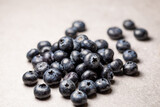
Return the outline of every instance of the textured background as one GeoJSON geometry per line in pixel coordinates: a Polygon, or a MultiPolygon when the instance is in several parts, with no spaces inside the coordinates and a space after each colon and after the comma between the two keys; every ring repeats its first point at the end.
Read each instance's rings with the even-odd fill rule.
{"type": "MultiPolygon", "coordinates": [[[[136,77],[120,76],[115,78],[115,83],[112,87],[112,93],[103,95],[99,94],[93,99],[88,99],[88,107],[160,107],[160,36],[160,0],[78,0],[15,0],[0,0],[0,106],[3,107],[7,106],[18,107],[26,107],[37,106],[41,107],[45,106],[50,107],[64,107],[62,106],[72,107],[71,100],[63,99],[58,90],[58,88],[52,88],[52,97],[46,101],[40,101],[34,98],[33,91],[33,87],[27,87],[23,85],[22,78],[23,73],[29,70],[32,70],[32,66],[27,61],[25,56],[27,51],[32,48],[35,48],[38,42],[42,40],[48,40],[53,43],[63,36],[66,28],[70,27],[72,22],[77,19],[83,20],[86,24],[88,29],[86,33],[93,41],[99,38],[107,40],[109,43],[109,47],[115,51],[115,58],[122,58],[122,55],[118,53],[115,47],[116,41],[110,40],[106,33],[107,28],[111,26],[117,26],[123,29],[122,24],[123,20],[129,18],[135,21],[137,26],[145,28],[149,31],[150,41],[141,42],[136,40],[133,36],[133,32],[124,30],[125,39],[131,43],[132,49],[135,49],[138,54],[140,62],[138,63],[140,75],[136,77]]],[[[42,81],[38,82],[42,84],[42,81]]]]}

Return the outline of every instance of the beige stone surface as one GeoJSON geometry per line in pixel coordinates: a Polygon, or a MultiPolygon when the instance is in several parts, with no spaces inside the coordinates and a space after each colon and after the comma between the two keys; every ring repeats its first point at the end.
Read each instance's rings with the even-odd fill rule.
{"type": "MultiPolygon", "coordinates": [[[[122,55],[118,53],[115,47],[116,41],[111,40],[106,34],[107,28],[111,26],[117,26],[123,29],[125,38],[127,40],[131,43],[132,49],[137,51],[140,62],[138,63],[140,74],[138,77],[121,76],[114,78],[116,83],[112,85],[112,93],[103,95],[98,93],[94,99],[88,99],[88,107],[160,107],[160,0],[0,0],[0,107],[46,107],[71,107],[73,106],[70,100],[62,98],[57,88],[52,88],[52,95],[50,99],[45,101],[40,101],[34,98],[33,91],[33,87],[27,87],[23,85],[22,78],[23,73],[34,68],[27,62],[26,53],[29,49],[36,47],[38,41],[44,40],[48,40],[53,43],[57,41],[60,37],[64,36],[64,30],[68,27],[70,27],[73,21],[79,19],[85,21],[88,30],[85,32],[93,41],[100,38],[109,41],[109,47],[115,51],[115,58],[122,58],[122,55]],[[122,28],[122,21],[129,18],[134,20],[137,26],[145,28],[148,30],[151,40],[149,41],[142,42],[135,39],[132,31],[127,31],[122,28]]],[[[39,81],[41,84],[43,81],[39,81]]]]}

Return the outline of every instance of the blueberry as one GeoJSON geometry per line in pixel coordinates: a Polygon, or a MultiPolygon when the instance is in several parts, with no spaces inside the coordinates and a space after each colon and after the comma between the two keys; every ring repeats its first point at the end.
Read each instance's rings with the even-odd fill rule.
{"type": "Polygon", "coordinates": [[[88,37],[86,35],[82,34],[81,34],[77,36],[75,40],[79,43],[81,44],[84,40],[88,40],[88,37]]]}
{"type": "Polygon", "coordinates": [[[51,49],[51,47],[49,46],[45,46],[40,49],[40,54],[43,55],[45,53],[50,51],[51,49]]]}
{"type": "Polygon", "coordinates": [[[123,57],[125,61],[137,61],[137,53],[133,50],[129,50],[131,49],[127,50],[123,53],[123,57]]]}
{"type": "Polygon", "coordinates": [[[113,50],[111,49],[101,49],[99,50],[98,51],[99,56],[100,54],[101,61],[104,65],[105,64],[112,62],[114,54],[113,50]]]}
{"type": "Polygon", "coordinates": [[[68,55],[66,52],[65,52],[61,50],[58,50],[54,52],[54,57],[55,61],[61,62],[61,60],[69,56],[68,55]]]}
{"type": "Polygon", "coordinates": [[[82,32],[86,30],[85,27],[85,23],[83,21],[77,20],[79,21],[74,21],[72,25],[72,27],[78,28],[77,29],[78,32],[82,32]]]}
{"type": "Polygon", "coordinates": [[[97,78],[97,74],[91,70],[86,70],[81,76],[81,80],[91,80],[95,81],[97,78]]]}
{"type": "Polygon", "coordinates": [[[73,72],[69,72],[71,73],[66,74],[63,79],[64,80],[70,80],[74,82],[76,84],[77,84],[79,79],[77,73],[73,72]]]}
{"type": "Polygon", "coordinates": [[[50,97],[51,90],[50,89],[48,85],[44,84],[39,84],[35,86],[34,90],[34,94],[36,98],[41,99],[45,99],[49,97],[50,97]]]}
{"type": "Polygon", "coordinates": [[[114,76],[113,71],[110,66],[105,66],[107,67],[104,67],[101,73],[101,77],[104,78],[109,79],[107,80],[112,80],[114,76]]]}
{"type": "Polygon", "coordinates": [[[33,66],[37,65],[37,63],[43,62],[43,57],[40,55],[36,55],[38,56],[34,56],[32,60],[31,61],[31,62],[33,66]]]}
{"type": "Polygon", "coordinates": [[[134,30],[134,35],[136,38],[136,39],[140,40],[144,40],[148,39],[148,34],[147,30],[146,30],[142,28],[138,28],[134,30]]]}
{"type": "Polygon", "coordinates": [[[85,56],[90,53],[91,53],[91,51],[87,49],[81,49],[81,59],[84,60],[85,56]]]}
{"type": "Polygon", "coordinates": [[[77,65],[75,70],[78,75],[79,76],[80,76],[87,70],[87,66],[83,63],[82,63],[78,65],[77,65]]]}
{"type": "Polygon", "coordinates": [[[59,70],[62,74],[63,77],[65,75],[65,71],[63,71],[63,67],[62,66],[59,62],[56,61],[54,62],[50,65],[50,68],[54,68],[59,70]]]}
{"type": "Polygon", "coordinates": [[[58,50],[59,50],[59,46],[58,42],[55,42],[51,47],[51,51],[54,52],[58,50]]]}
{"type": "Polygon", "coordinates": [[[95,85],[96,83],[97,91],[101,93],[101,92],[105,92],[109,90],[110,90],[110,81],[108,81],[108,80],[104,78],[99,78],[101,79],[96,80],[95,85]]]}
{"type": "Polygon", "coordinates": [[[107,34],[108,34],[110,38],[115,40],[119,39],[123,37],[122,34],[122,30],[120,28],[116,27],[111,27],[107,30],[107,34]]]}
{"type": "Polygon", "coordinates": [[[72,38],[75,38],[77,33],[77,28],[76,27],[72,27],[67,29],[66,28],[65,35],[70,37],[72,38]]]}
{"type": "Polygon", "coordinates": [[[48,41],[40,41],[37,46],[38,49],[40,50],[44,47],[48,46],[51,47],[51,43],[48,41]]]}
{"type": "Polygon", "coordinates": [[[65,36],[66,37],[62,37],[58,42],[59,46],[60,49],[64,51],[69,52],[73,50],[73,41],[71,37],[65,36]]]}
{"type": "Polygon", "coordinates": [[[59,90],[61,94],[65,97],[68,97],[75,91],[76,87],[74,83],[75,82],[73,82],[70,80],[65,80],[61,82],[59,86],[59,90]]]}
{"type": "Polygon", "coordinates": [[[137,27],[135,27],[135,23],[131,20],[127,19],[129,20],[125,20],[123,23],[124,28],[128,30],[133,30],[137,27]]]}
{"type": "Polygon", "coordinates": [[[44,82],[47,84],[52,86],[53,85],[59,84],[62,76],[61,72],[57,69],[53,68],[52,68],[50,69],[49,69],[44,73],[43,78],[44,82]]]}
{"type": "Polygon", "coordinates": [[[130,43],[127,41],[123,39],[119,40],[118,40],[116,44],[116,47],[119,52],[122,53],[127,50],[131,48],[130,43]]]}
{"type": "Polygon", "coordinates": [[[87,94],[87,96],[89,96],[95,94],[96,94],[96,87],[95,83],[91,80],[83,80],[79,85],[78,87],[79,89],[80,90],[87,94]]]}
{"type": "Polygon", "coordinates": [[[138,71],[138,67],[136,63],[131,61],[128,61],[123,67],[124,74],[129,75],[133,75],[137,73],[138,71]]]}
{"type": "Polygon", "coordinates": [[[104,49],[108,48],[108,44],[107,41],[106,41],[102,39],[99,39],[95,41],[96,45],[97,45],[97,49],[104,49]]]}
{"type": "Polygon", "coordinates": [[[32,85],[35,85],[37,82],[37,74],[36,73],[32,71],[29,71],[25,73],[22,78],[25,85],[30,85],[28,86],[32,85]]]}
{"type": "Polygon", "coordinates": [[[35,67],[35,72],[37,73],[38,77],[38,78],[42,78],[44,73],[45,73],[45,71],[49,69],[49,65],[45,62],[42,62],[38,63],[35,67]]]}
{"type": "Polygon", "coordinates": [[[98,54],[94,53],[90,53],[86,55],[84,61],[84,62],[89,69],[94,69],[99,67],[100,63],[100,58],[98,54]]]}
{"type": "Polygon", "coordinates": [[[112,61],[109,65],[113,71],[114,74],[119,73],[123,72],[122,71],[121,69],[123,68],[123,64],[122,60],[118,59],[114,59],[116,60],[112,61]]]}
{"type": "Polygon", "coordinates": [[[75,106],[79,106],[83,105],[87,103],[87,96],[83,91],[77,90],[73,92],[70,97],[71,100],[75,106]]]}
{"type": "Polygon", "coordinates": [[[93,52],[96,52],[97,50],[97,45],[92,41],[87,39],[87,40],[82,41],[81,46],[82,48],[90,50],[93,52]]]}
{"type": "Polygon", "coordinates": [[[64,58],[61,62],[61,64],[63,68],[64,71],[69,72],[73,71],[75,68],[74,64],[70,59],[66,58],[64,58]]]}
{"type": "Polygon", "coordinates": [[[44,52],[43,59],[43,60],[49,64],[52,64],[50,63],[54,62],[54,54],[51,52],[46,52],[45,54],[44,52]]]}
{"type": "Polygon", "coordinates": [[[72,51],[70,55],[70,58],[73,63],[74,61],[75,66],[76,65],[82,62],[81,57],[81,53],[78,51],[72,51]]]}
{"type": "Polygon", "coordinates": [[[31,61],[33,57],[39,55],[39,51],[36,49],[30,49],[32,50],[28,51],[26,56],[29,62],[30,61],[31,61]]]}
{"type": "Polygon", "coordinates": [[[73,40],[73,50],[75,50],[80,51],[81,49],[81,44],[75,40],[73,40]]]}

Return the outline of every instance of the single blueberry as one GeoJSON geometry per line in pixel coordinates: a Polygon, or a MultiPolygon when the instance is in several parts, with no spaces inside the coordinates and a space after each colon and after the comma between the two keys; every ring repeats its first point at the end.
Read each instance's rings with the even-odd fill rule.
{"type": "Polygon", "coordinates": [[[52,86],[53,85],[59,84],[62,76],[61,72],[57,69],[53,68],[52,68],[50,69],[49,69],[44,73],[43,78],[44,82],[48,85],[52,86]]]}
{"type": "Polygon", "coordinates": [[[128,19],[124,21],[123,24],[124,28],[128,30],[133,30],[137,27],[135,27],[135,23],[131,20],[128,19]]]}
{"type": "Polygon", "coordinates": [[[60,62],[61,62],[61,60],[67,57],[68,57],[68,53],[65,52],[61,50],[58,50],[54,52],[54,57],[55,61],[60,62]]]}
{"type": "Polygon", "coordinates": [[[96,73],[91,70],[86,70],[81,76],[81,81],[84,80],[90,80],[94,81],[98,78],[96,73]]]}
{"type": "Polygon", "coordinates": [[[82,40],[81,46],[82,48],[90,50],[93,52],[96,52],[97,50],[97,45],[92,41],[87,39],[83,41],[82,40]]]}
{"type": "Polygon", "coordinates": [[[49,69],[49,65],[45,62],[41,62],[37,64],[34,69],[35,69],[36,74],[37,72],[38,78],[43,78],[43,73],[44,75],[45,71],[49,69]]]}
{"type": "Polygon", "coordinates": [[[102,71],[101,73],[101,77],[104,78],[106,78],[108,80],[112,80],[114,76],[113,71],[111,68],[112,67],[106,66],[105,66],[102,71]]]}
{"type": "Polygon", "coordinates": [[[74,21],[72,25],[72,27],[78,28],[77,29],[78,32],[82,32],[86,30],[85,25],[86,24],[82,21],[78,20],[76,21],[74,21]]]}
{"type": "Polygon", "coordinates": [[[30,61],[31,61],[33,57],[39,55],[39,51],[36,49],[30,49],[32,50],[28,51],[26,56],[29,62],[30,61]]]}
{"type": "Polygon", "coordinates": [[[90,95],[96,94],[96,87],[95,83],[91,80],[84,80],[79,84],[78,89],[80,90],[87,94],[87,96],[92,96],[90,95]]]}
{"type": "Polygon", "coordinates": [[[70,59],[66,58],[64,58],[61,62],[61,64],[63,68],[64,71],[69,72],[73,71],[75,68],[74,64],[70,59]]]}
{"type": "Polygon", "coordinates": [[[29,71],[25,73],[22,78],[25,85],[31,86],[29,85],[35,85],[37,82],[37,74],[33,71],[29,71]]]}
{"type": "Polygon", "coordinates": [[[75,106],[81,106],[87,103],[87,97],[86,93],[82,92],[84,91],[77,90],[73,92],[70,97],[71,100],[75,106]]]}
{"type": "Polygon", "coordinates": [[[40,55],[36,55],[38,56],[34,56],[32,60],[31,61],[31,62],[33,66],[37,65],[37,63],[43,62],[43,57],[40,55]]]}
{"type": "Polygon", "coordinates": [[[82,54],[78,51],[72,51],[70,55],[70,58],[73,63],[74,61],[75,66],[76,65],[82,62],[81,55],[82,54]]]}
{"type": "Polygon", "coordinates": [[[40,41],[37,45],[37,47],[40,51],[43,47],[47,46],[51,47],[51,43],[48,41],[40,41]]]}
{"type": "Polygon", "coordinates": [[[138,67],[136,63],[131,61],[128,61],[123,67],[124,74],[129,75],[133,75],[137,73],[138,71],[138,67]]]}
{"type": "Polygon", "coordinates": [[[75,91],[76,87],[74,83],[75,82],[73,82],[70,80],[65,80],[61,82],[59,86],[59,90],[62,95],[62,96],[67,97],[68,97],[75,91]]]}
{"type": "Polygon", "coordinates": [[[63,78],[65,74],[65,70],[64,72],[62,65],[58,62],[56,61],[54,62],[50,65],[50,68],[54,68],[59,70],[61,73],[63,78]]]}
{"type": "Polygon", "coordinates": [[[45,54],[44,52],[43,59],[43,60],[49,64],[53,63],[54,61],[54,54],[51,52],[46,52],[45,54]]]}
{"type": "Polygon", "coordinates": [[[87,66],[83,63],[82,63],[78,65],[77,65],[75,70],[79,77],[81,77],[82,74],[87,70],[87,66]]]}
{"type": "Polygon", "coordinates": [[[110,81],[108,81],[108,80],[104,78],[99,78],[101,79],[96,80],[95,85],[96,83],[97,91],[101,93],[101,92],[105,92],[109,90],[110,90],[111,86],[110,88],[110,81]]]}
{"type": "Polygon", "coordinates": [[[124,51],[123,53],[123,57],[125,61],[137,61],[137,53],[133,50],[129,50],[131,49],[124,51]]]}
{"type": "Polygon", "coordinates": [[[90,53],[91,53],[91,51],[87,49],[81,49],[81,59],[84,60],[85,56],[90,53]]]}
{"type": "Polygon", "coordinates": [[[136,38],[136,39],[140,40],[144,40],[148,39],[148,33],[146,29],[140,28],[138,28],[134,30],[134,35],[136,38]]]}
{"type": "Polygon", "coordinates": [[[45,99],[49,97],[50,97],[51,91],[48,85],[44,84],[39,84],[35,86],[34,90],[34,94],[36,98],[41,99],[45,99]]]}
{"type": "Polygon", "coordinates": [[[67,29],[66,28],[65,35],[71,37],[72,38],[76,38],[77,30],[77,28],[76,27],[72,27],[67,29]]]}
{"type": "Polygon", "coordinates": [[[97,46],[97,49],[104,49],[108,48],[108,44],[106,40],[100,39],[96,40],[95,42],[97,46]]]}
{"type": "Polygon", "coordinates": [[[78,82],[79,78],[77,74],[78,73],[73,72],[69,72],[71,73],[66,74],[63,79],[64,80],[70,80],[74,82],[76,85],[78,82]]]}
{"type": "Polygon", "coordinates": [[[122,30],[120,28],[116,27],[111,27],[107,30],[107,34],[108,34],[110,38],[115,40],[119,39],[123,37],[122,34],[122,30]]]}
{"type": "Polygon", "coordinates": [[[81,44],[75,40],[73,40],[73,50],[75,50],[80,51],[81,49],[81,44]]]}
{"type": "Polygon", "coordinates": [[[116,47],[119,52],[122,53],[127,50],[131,48],[130,43],[127,41],[123,39],[119,40],[118,40],[116,44],[116,47]]]}
{"type": "Polygon", "coordinates": [[[45,46],[40,49],[40,54],[43,55],[47,52],[48,52],[52,49],[51,48],[50,46],[45,46]]]}
{"type": "Polygon", "coordinates": [[[82,34],[81,34],[77,36],[75,40],[79,43],[81,44],[84,40],[88,40],[88,37],[86,35],[82,34]]]}
{"type": "Polygon", "coordinates": [[[54,52],[58,50],[59,50],[59,46],[58,42],[55,42],[51,47],[51,51],[54,52]]]}

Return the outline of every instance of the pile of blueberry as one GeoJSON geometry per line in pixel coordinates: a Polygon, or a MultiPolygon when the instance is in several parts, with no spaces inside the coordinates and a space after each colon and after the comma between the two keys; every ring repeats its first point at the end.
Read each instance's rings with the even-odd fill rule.
{"type": "MultiPolygon", "coordinates": [[[[120,53],[123,53],[123,57],[126,62],[124,65],[121,59],[114,59],[114,51],[108,47],[108,42],[102,39],[97,40],[94,42],[87,37],[86,35],[82,34],[76,34],[82,32],[86,30],[85,23],[81,21],[75,21],[70,28],[65,31],[66,36],[59,39],[60,40],[52,45],[49,41],[40,41],[37,46],[37,49],[32,49],[27,53],[27,57],[28,61],[32,63],[34,70],[26,72],[22,77],[25,85],[32,86],[37,85],[34,88],[34,94],[36,98],[40,99],[44,99],[49,98],[51,91],[50,87],[57,85],[59,85],[59,92],[66,98],[70,98],[74,105],[79,106],[77,105],[82,105],[87,103],[87,97],[89,97],[96,94],[96,92],[101,93],[109,91],[111,88],[111,84],[113,80],[113,75],[123,74],[130,75],[130,76],[134,75],[138,72],[138,68],[136,63],[137,59],[137,53],[133,50],[129,49],[131,48],[130,43],[121,38],[123,37],[122,30],[117,27],[113,27],[109,28],[107,32],[110,38],[118,40],[116,45],[117,49],[120,53]],[[36,85],[38,79],[43,79],[45,83],[36,85]],[[77,86],[79,88],[76,90],[77,86]]],[[[141,28],[136,28],[132,20],[126,20],[123,24],[125,28],[130,30],[134,30],[135,37],[139,40],[143,40],[147,38],[147,31],[141,28]]]]}

